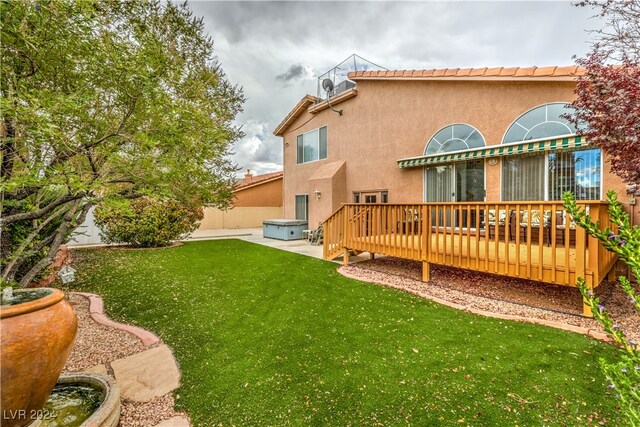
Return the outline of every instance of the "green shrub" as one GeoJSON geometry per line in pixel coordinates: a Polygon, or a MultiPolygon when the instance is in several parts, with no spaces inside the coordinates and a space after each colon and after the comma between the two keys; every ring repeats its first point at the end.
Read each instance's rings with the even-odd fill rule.
{"type": "MultiPolygon", "coordinates": [[[[620,350],[618,362],[610,363],[601,358],[600,363],[609,383],[609,388],[615,391],[629,426],[640,426],[640,345],[629,338],[601,302],[586,285],[584,278],[580,277],[577,284],[587,304],[591,307],[594,317],[604,328],[618,346],[620,350]]],[[[585,229],[588,234],[598,239],[606,249],[614,253],[628,266],[633,277],[640,278],[640,229],[637,225],[631,226],[628,215],[624,212],[615,192],[608,191],[609,212],[612,223],[617,226],[617,233],[609,228],[602,229],[599,222],[594,223],[585,210],[577,206],[574,196],[570,193],[565,193],[564,198],[565,207],[572,216],[577,225],[585,229]]],[[[628,297],[630,303],[635,309],[636,315],[640,315],[640,296],[636,291],[636,287],[626,277],[622,276],[618,279],[621,287],[628,297]]]]}
{"type": "Polygon", "coordinates": [[[170,199],[162,199],[146,197],[142,197],[133,200],[123,199],[109,200],[98,205],[94,212],[95,222],[100,229],[102,239],[107,243],[128,243],[136,247],[154,247],[165,246],[183,237],[197,228],[198,223],[203,217],[203,209],[201,205],[192,204],[170,199]]]}

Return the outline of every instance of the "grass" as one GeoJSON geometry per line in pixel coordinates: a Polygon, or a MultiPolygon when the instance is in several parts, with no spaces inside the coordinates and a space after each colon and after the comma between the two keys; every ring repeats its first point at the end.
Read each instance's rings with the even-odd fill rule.
{"type": "Polygon", "coordinates": [[[611,358],[615,349],[586,337],[546,327],[480,317],[445,307],[400,291],[345,278],[336,272],[336,264],[235,240],[192,242],[176,248],[134,251],[110,249],[76,251],[74,256],[79,267],[75,289],[102,294],[110,317],[145,327],[159,334],[174,351],[182,371],[181,387],[175,392],[177,409],[188,412],[196,425],[584,425],[606,421],[614,426],[620,422],[616,415],[615,399],[609,395],[598,362],[599,357],[611,358]]]}

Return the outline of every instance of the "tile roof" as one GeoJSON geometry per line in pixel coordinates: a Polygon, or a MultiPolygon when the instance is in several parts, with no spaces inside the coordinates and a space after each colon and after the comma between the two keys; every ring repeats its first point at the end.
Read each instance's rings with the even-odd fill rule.
{"type": "Polygon", "coordinates": [[[254,176],[253,175],[250,179],[244,178],[238,181],[234,187],[234,191],[242,190],[248,187],[274,180],[283,177],[283,171],[276,172],[254,176]]]}
{"type": "Polygon", "coordinates": [[[302,114],[306,111],[308,107],[318,101],[317,97],[310,95],[305,95],[291,111],[276,128],[273,133],[274,135],[278,136],[282,136],[284,132],[289,126],[292,123],[302,114]]]}
{"type": "Polygon", "coordinates": [[[328,100],[318,100],[314,105],[310,107],[308,111],[313,114],[315,114],[323,110],[337,105],[342,102],[357,96],[357,92],[356,88],[351,88],[332,97],[329,105],[328,100]]]}
{"type": "MultiPolygon", "coordinates": [[[[485,80],[489,81],[512,80],[528,81],[545,80],[573,81],[578,77],[584,75],[586,70],[575,65],[565,66],[531,67],[453,68],[422,70],[392,70],[358,71],[348,73],[348,78],[353,81],[366,80],[446,80],[450,81],[461,80],[485,80]]],[[[315,114],[327,108],[329,104],[312,95],[305,95],[276,128],[272,134],[282,137],[292,123],[306,111],[315,114]]],[[[350,99],[357,94],[357,88],[354,88],[332,99],[332,106],[338,101],[350,99]]]]}
{"type": "Polygon", "coordinates": [[[488,78],[499,79],[503,78],[510,79],[518,79],[555,78],[571,80],[578,76],[584,75],[585,69],[574,65],[572,66],[526,67],[466,68],[462,69],[458,68],[437,69],[425,70],[391,70],[369,71],[355,71],[348,74],[349,79],[355,80],[366,79],[454,79],[462,78],[463,79],[488,78]]]}

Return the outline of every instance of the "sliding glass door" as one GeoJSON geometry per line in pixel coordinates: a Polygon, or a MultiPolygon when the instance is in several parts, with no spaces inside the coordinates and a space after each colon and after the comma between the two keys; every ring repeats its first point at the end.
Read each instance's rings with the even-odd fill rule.
{"type": "Polygon", "coordinates": [[[477,160],[473,161],[455,163],[455,201],[460,202],[483,201],[485,196],[484,185],[484,160],[477,160]]]}
{"type": "Polygon", "coordinates": [[[530,201],[561,200],[564,192],[569,191],[573,193],[578,200],[599,200],[601,196],[601,154],[599,149],[575,151],[555,152],[544,154],[506,157],[502,158],[502,201],[530,201]]]}
{"type": "Polygon", "coordinates": [[[453,165],[443,165],[445,166],[427,167],[425,175],[425,201],[430,202],[451,202],[455,200],[454,197],[455,196],[453,184],[454,180],[453,175],[453,165]]]}
{"type": "Polygon", "coordinates": [[[539,201],[544,200],[545,155],[540,155],[505,157],[502,161],[502,201],[539,201]]]}
{"type": "MultiPolygon", "coordinates": [[[[454,202],[483,201],[485,197],[484,180],[484,161],[479,159],[474,161],[460,162],[443,166],[429,167],[425,168],[425,202],[454,202]]],[[[456,211],[452,213],[450,209],[445,209],[439,213],[438,224],[442,226],[451,226],[451,217],[454,216],[456,227],[462,219],[462,227],[470,223],[473,228],[476,222],[476,218],[467,219],[465,210],[461,217],[456,211]]]]}
{"type": "Polygon", "coordinates": [[[476,161],[461,162],[450,165],[431,167],[427,167],[425,171],[425,202],[451,202],[484,201],[485,192],[484,187],[484,164],[483,160],[474,160],[476,161]]]}

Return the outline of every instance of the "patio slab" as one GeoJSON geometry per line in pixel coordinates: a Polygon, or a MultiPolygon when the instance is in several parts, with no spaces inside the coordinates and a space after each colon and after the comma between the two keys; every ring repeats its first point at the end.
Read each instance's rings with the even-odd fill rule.
{"type": "Polygon", "coordinates": [[[246,229],[216,229],[196,230],[191,233],[187,240],[207,240],[231,238],[236,238],[247,237],[258,233],[262,233],[262,228],[248,228],[246,229]]]}
{"type": "MultiPolygon", "coordinates": [[[[249,229],[197,230],[187,239],[191,241],[235,238],[257,244],[304,255],[319,259],[323,259],[323,245],[311,245],[306,239],[285,241],[283,240],[273,239],[264,237],[262,228],[247,228],[249,229]]],[[[351,256],[349,262],[352,263],[370,259],[369,253],[365,253],[358,256],[351,256]]],[[[334,262],[342,263],[341,257],[334,262]]]]}

